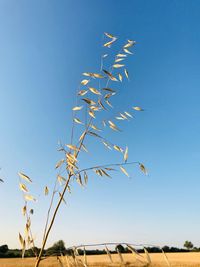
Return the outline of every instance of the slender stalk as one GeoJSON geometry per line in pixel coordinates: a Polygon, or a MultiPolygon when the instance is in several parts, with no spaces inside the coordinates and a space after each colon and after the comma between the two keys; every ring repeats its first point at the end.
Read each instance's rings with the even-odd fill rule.
{"type": "Polygon", "coordinates": [[[44,239],[43,242],[42,247],[39,254],[36,262],[35,267],[38,267],[41,260],[42,254],[44,250],[49,234],[53,225],[58,211],[63,199],[63,197],[66,191],[69,184],[70,180],[72,176],[73,175],[69,174],[68,179],[66,183],[64,188],[57,205],[54,212],[49,226],[44,239]]]}
{"type": "MultiPolygon", "coordinates": [[[[35,267],[38,267],[40,263],[45,246],[48,239],[48,237],[53,225],[58,211],[64,197],[65,193],[67,189],[71,178],[74,174],[70,173],[69,172],[68,178],[65,185],[58,202],[53,214],[52,218],[49,225],[43,240],[42,246],[36,262],[35,267]]],[[[79,154],[81,148],[88,130],[90,123],[91,122],[89,122],[86,129],[85,134],[79,146],[79,148],[75,155],[75,158],[77,158],[79,154]]]]}
{"type": "Polygon", "coordinates": [[[48,225],[50,213],[53,203],[55,194],[56,192],[56,190],[57,178],[54,185],[54,187],[50,203],[49,209],[48,209],[46,222],[44,230],[43,239],[44,241],[46,233],[48,225]]]}

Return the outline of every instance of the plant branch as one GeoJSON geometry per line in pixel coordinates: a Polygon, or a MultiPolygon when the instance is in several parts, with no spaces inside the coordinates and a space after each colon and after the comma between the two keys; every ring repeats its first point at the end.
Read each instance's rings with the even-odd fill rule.
{"type": "Polygon", "coordinates": [[[135,164],[140,164],[140,162],[124,162],[122,163],[115,163],[102,165],[98,165],[91,167],[90,167],[83,169],[76,173],[77,174],[79,174],[85,171],[89,171],[90,170],[104,168],[108,167],[121,166],[135,164]]]}

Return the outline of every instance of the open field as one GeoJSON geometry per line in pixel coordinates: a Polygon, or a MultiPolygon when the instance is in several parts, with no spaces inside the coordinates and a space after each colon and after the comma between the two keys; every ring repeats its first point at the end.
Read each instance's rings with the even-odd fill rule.
{"type": "MultiPolygon", "coordinates": [[[[124,260],[127,264],[126,265],[120,264],[119,256],[115,254],[116,255],[112,255],[113,261],[117,263],[110,264],[109,259],[107,255],[90,256],[87,257],[88,265],[92,267],[102,267],[113,266],[111,267],[118,266],[145,266],[145,265],[136,260],[132,254],[122,254],[124,260]]],[[[192,253],[168,253],[166,254],[170,262],[172,267],[200,267],[200,253],[196,253],[190,252],[192,253]]],[[[0,267],[34,267],[34,258],[20,259],[0,259],[0,267]]],[[[167,266],[167,264],[161,253],[151,253],[150,255],[152,262],[152,266],[159,267],[163,267],[167,266]]],[[[46,259],[41,262],[41,267],[52,267],[61,266],[55,257],[51,257],[46,259]]],[[[82,264],[78,266],[83,266],[82,264]]],[[[64,265],[67,266],[67,264],[64,265]]]]}

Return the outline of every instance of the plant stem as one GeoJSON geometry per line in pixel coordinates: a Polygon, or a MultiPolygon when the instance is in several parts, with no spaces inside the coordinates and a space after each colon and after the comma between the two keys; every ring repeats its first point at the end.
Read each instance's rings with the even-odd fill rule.
{"type": "Polygon", "coordinates": [[[73,175],[69,174],[68,179],[66,183],[64,188],[57,205],[53,214],[53,217],[52,218],[49,226],[44,239],[43,242],[42,247],[41,249],[35,265],[35,267],[38,267],[40,263],[42,255],[43,252],[48,238],[50,232],[53,225],[59,208],[62,202],[63,198],[64,195],[69,184],[70,180],[72,176],[73,175]]]}
{"type": "MultiPolygon", "coordinates": [[[[71,178],[74,174],[71,172],[70,172],[64,188],[58,202],[53,214],[52,218],[49,225],[48,230],[47,230],[45,235],[44,236],[41,249],[35,264],[35,267],[38,267],[40,263],[45,246],[48,239],[49,234],[53,225],[58,211],[64,197],[65,193],[67,189],[71,178]]],[[[75,155],[75,158],[77,158],[79,154],[81,148],[88,130],[90,123],[91,122],[89,122],[86,129],[84,136],[80,143],[79,148],[75,155]]],[[[46,231],[46,228],[45,229],[46,231]]]]}

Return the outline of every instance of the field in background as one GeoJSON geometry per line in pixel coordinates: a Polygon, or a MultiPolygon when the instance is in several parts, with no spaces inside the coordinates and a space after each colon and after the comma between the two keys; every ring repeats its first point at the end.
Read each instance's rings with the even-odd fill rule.
{"type": "MultiPolygon", "coordinates": [[[[170,262],[172,267],[200,267],[200,253],[189,252],[191,253],[167,253],[167,256],[170,262]]],[[[120,264],[120,260],[117,254],[112,255],[115,264],[110,264],[109,259],[107,255],[87,256],[89,266],[96,267],[119,266],[123,266],[125,265],[120,264]]],[[[34,259],[32,258],[20,259],[0,259],[0,267],[34,267],[34,259]]],[[[159,267],[168,267],[161,253],[151,253],[150,255],[153,263],[152,266],[159,267]]],[[[60,267],[56,257],[49,257],[41,262],[41,267],[60,267]]],[[[134,265],[134,256],[131,254],[123,254],[123,260],[129,263],[126,266],[141,266],[141,264],[134,265]]]]}

